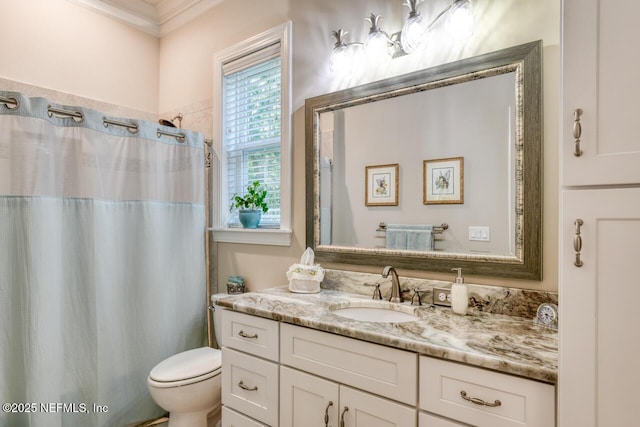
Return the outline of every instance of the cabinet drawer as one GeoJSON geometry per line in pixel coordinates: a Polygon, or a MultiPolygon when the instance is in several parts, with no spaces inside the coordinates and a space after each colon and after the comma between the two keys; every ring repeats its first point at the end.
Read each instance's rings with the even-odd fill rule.
{"type": "Polygon", "coordinates": [[[509,427],[513,426],[548,427],[555,425],[555,393],[554,386],[451,362],[420,356],[420,408],[438,414],[480,427],[509,427]],[[485,406],[480,402],[485,402],[493,406],[485,406]]]}
{"type": "Polygon", "coordinates": [[[427,413],[421,412],[419,415],[419,427],[468,427],[468,424],[464,424],[427,413]]]}
{"type": "Polygon", "coordinates": [[[234,411],[226,407],[222,407],[222,427],[267,427],[267,426],[252,419],[244,415],[234,411]]]}
{"type": "Polygon", "coordinates": [[[278,338],[278,322],[271,320],[232,311],[228,310],[224,310],[222,314],[222,326],[221,331],[222,337],[222,345],[246,352],[261,357],[278,362],[278,353],[279,349],[278,338]]]}
{"type": "Polygon", "coordinates": [[[279,381],[278,374],[279,368],[277,364],[233,350],[223,346],[222,355],[222,404],[269,425],[277,425],[278,419],[278,397],[279,381]]]}
{"type": "Polygon", "coordinates": [[[417,404],[417,354],[327,333],[282,323],[281,328],[281,363],[305,371],[345,384],[412,405],[417,404]]]}

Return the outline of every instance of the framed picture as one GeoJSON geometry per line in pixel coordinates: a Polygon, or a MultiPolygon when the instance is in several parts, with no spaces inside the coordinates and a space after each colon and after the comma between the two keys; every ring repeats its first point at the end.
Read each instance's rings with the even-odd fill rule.
{"type": "Polygon", "coordinates": [[[423,204],[464,204],[464,157],[455,157],[442,159],[424,160],[423,165],[423,204]]]}
{"type": "Polygon", "coordinates": [[[388,164],[384,165],[366,166],[365,171],[365,206],[398,206],[398,178],[399,164],[388,164]]]}

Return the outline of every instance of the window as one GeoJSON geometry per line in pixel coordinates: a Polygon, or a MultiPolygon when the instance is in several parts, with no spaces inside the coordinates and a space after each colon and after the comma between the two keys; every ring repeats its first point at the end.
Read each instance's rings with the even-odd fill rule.
{"type": "Polygon", "coordinates": [[[215,56],[214,107],[215,145],[220,162],[219,181],[212,186],[219,192],[214,195],[214,240],[218,241],[288,245],[290,241],[291,180],[290,83],[290,59],[289,44],[291,23],[288,23],[259,35],[219,53],[215,56]],[[269,211],[263,215],[259,230],[246,230],[241,228],[236,214],[229,211],[231,197],[235,194],[244,194],[247,186],[254,181],[260,181],[268,190],[268,201],[269,211]]]}
{"type": "MultiPolygon", "coordinates": [[[[279,228],[280,224],[281,108],[281,61],[279,55],[280,48],[279,43],[252,54],[248,62],[246,57],[223,65],[222,104],[222,145],[225,159],[227,195],[242,194],[250,183],[259,180],[268,191],[268,201],[269,211],[262,216],[261,225],[279,228]]],[[[238,217],[234,215],[225,221],[229,226],[239,226],[238,217]]]]}

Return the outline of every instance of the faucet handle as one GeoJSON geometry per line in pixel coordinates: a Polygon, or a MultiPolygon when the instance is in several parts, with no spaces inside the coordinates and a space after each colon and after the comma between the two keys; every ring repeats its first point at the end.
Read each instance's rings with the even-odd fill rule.
{"type": "Polygon", "coordinates": [[[382,297],[380,288],[380,284],[376,284],[375,287],[373,294],[372,299],[382,300],[382,297]]]}
{"type": "Polygon", "coordinates": [[[418,289],[416,288],[414,288],[412,297],[411,301],[411,305],[416,305],[421,306],[422,304],[420,294],[418,289]],[[417,303],[414,302],[417,300],[417,303]]]}

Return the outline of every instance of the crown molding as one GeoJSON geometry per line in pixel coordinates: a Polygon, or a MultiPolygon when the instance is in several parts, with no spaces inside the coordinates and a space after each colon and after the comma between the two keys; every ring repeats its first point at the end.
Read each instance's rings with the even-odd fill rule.
{"type": "Polygon", "coordinates": [[[132,27],[157,37],[161,37],[191,21],[213,7],[225,0],[162,0],[155,6],[142,0],[68,0],[132,27]]]}
{"type": "Polygon", "coordinates": [[[203,14],[210,9],[225,1],[223,0],[163,0],[157,5],[158,20],[160,31],[160,36],[163,36],[180,27],[203,14]]]}

